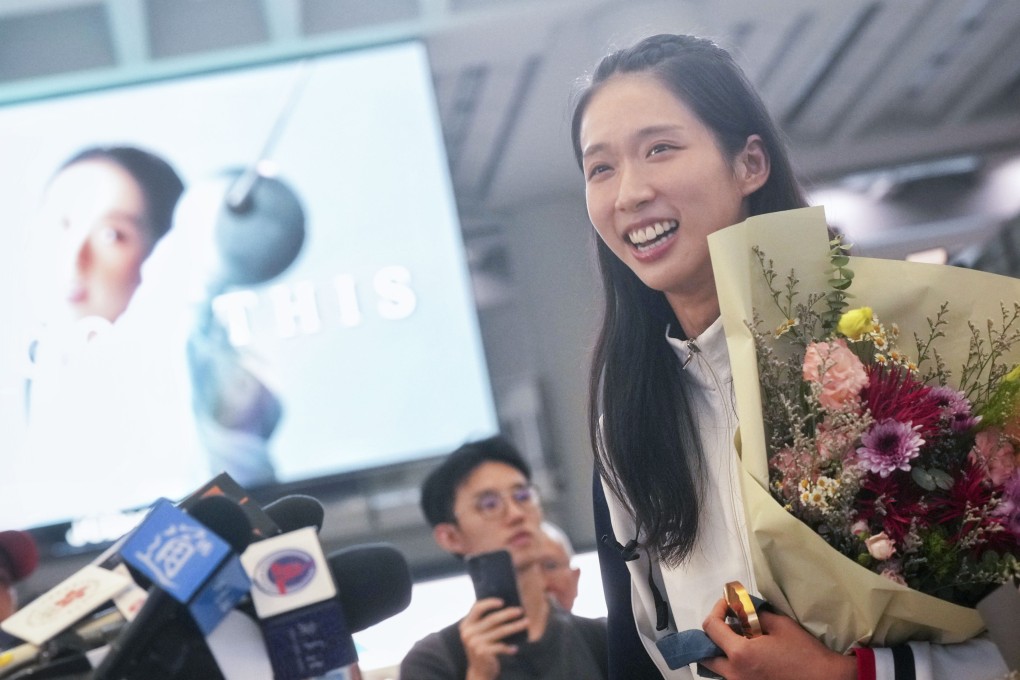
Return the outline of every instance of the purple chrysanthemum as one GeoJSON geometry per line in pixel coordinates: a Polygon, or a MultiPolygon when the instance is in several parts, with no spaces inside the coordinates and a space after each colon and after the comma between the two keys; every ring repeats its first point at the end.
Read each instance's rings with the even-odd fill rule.
{"type": "Polygon", "coordinates": [[[933,387],[929,396],[938,404],[942,418],[949,423],[952,432],[959,434],[970,430],[978,424],[980,418],[973,415],[971,411],[971,405],[963,393],[946,386],[933,387]]]}
{"type": "Polygon", "coordinates": [[[873,424],[861,438],[862,447],[857,448],[859,466],[884,478],[897,469],[907,471],[911,470],[909,461],[917,457],[924,440],[910,423],[904,423],[891,419],[884,419],[873,424]]]}
{"type": "Polygon", "coordinates": [[[1020,542],[1020,469],[1014,471],[1004,484],[1002,501],[996,509],[993,514],[1005,517],[1005,522],[1010,531],[1014,534],[1018,542],[1020,542]]]}

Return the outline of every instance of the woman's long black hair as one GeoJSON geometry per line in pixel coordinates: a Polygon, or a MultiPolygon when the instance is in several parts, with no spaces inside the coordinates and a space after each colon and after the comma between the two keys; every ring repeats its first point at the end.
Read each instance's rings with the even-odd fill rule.
{"type": "MultiPolygon", "coordinates": [[[[595,453],[595,465],[613,493],[632,510],[644,544],[666,564],[677,565],[692,552],[698,533],[701,498],[702,453],[676,356],[664,338],[668,326],[682,331],[664,294],[648,287],[596,236],[597,255],[605,294],[604,316],[594,353],[589,382],[589,433],[595,453]]],[[[580,125],[588,103],[601,84],[616,74],[643,72],[654,76],[697,115],[714,133],[721,150],[733,160],[752,134],[760,135],[771,163],[768,181],[748,199],[750,215],[803,207],[806,203],[794,175],[783,140],[756,91],[728,52],[706,39],[681,35],[657,35],[605,57],[598,65],[587,88],[580,93],[573,114],[572,139],[577,160],[581,166],[580,125]]]]}

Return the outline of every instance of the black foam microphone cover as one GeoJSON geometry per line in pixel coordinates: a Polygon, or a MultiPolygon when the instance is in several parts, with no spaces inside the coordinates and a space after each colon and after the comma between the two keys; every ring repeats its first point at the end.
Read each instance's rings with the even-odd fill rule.
{"type": "Polygon", "coordinates": [[[338,596],[351,632],[362,631],[406,609],[411,600],[412,579],[406,558],[397,548],[384,543],[351,546],[331,553],[327,559],[338,590],[338,596]]]}
{"type": "Polygon", "coordinates": [[[291,494],[280,498],[264,506],[263,510],[277,525],[283,533],[293,531],[315,525],[316,531],[321,531],[324,519],[324,509],[321,503],[312,496],[297,494],[291,494]]]}
{"type": "Polygon", "coordinates": [[[210,495],[198,499],[188,513],[230,545],[232,550],[238,554],[242,554],[252,540],[252,533],[251,524],[244,511],[237,502],[227,496],[219,495],[210,495]]]}

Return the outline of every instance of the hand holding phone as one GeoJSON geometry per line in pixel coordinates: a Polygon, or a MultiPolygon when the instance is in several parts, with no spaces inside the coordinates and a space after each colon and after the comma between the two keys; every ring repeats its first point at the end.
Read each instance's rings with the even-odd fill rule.
{"type": "MultiPolygon", "coordinates": [[[[468,571],[473,583],[477,600],[493,597],[503,600],[503,607],[521,607],[521,602],[517,585],[516,574],[509,551],[498,550],[493,552],[481,553],[467,558],[468,571]]],[[[513,645],[519,645],[527,642],[527,631],[521,631],[504,638],[503,642],[513,645]]]]}

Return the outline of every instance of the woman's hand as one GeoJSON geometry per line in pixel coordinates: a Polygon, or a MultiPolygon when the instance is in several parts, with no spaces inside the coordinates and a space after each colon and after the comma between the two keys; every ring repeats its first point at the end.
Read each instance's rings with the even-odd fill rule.
{"type": "Polygon", "coordinates": [[[749,639],[733,631],[725,621],[728,604],[721,598],[703,624],[704,631],[724,652],[726,656],[702,660],[701,665],[729,680],[857,680],[856,658],[842,655],[830,650],[791,618],[769,612],[758,612],[765,635],[749,639]]]}
{"type": "Polygon", "coordinates": [[[483,598],[474,604],[460,624],[459,629],[468,662],[468,671],[465,680],[493,680],[499,675],[500,665],[497,654],[514,654],[518,651],[516,646],[505,644],[502,640],[511,634],[527,629],[528,621],[521,607],[503,607],[503,601],[497,598],[483,598]]]}

